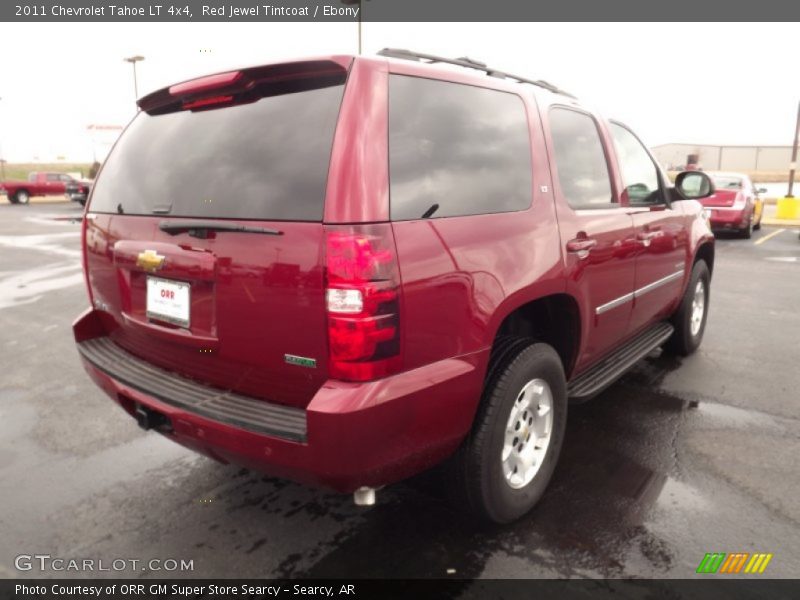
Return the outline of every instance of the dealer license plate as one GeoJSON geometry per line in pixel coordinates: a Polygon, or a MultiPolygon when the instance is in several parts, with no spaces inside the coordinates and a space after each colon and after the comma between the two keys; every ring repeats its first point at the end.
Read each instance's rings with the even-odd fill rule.
{"type": "Polygon", "coordinates": [[[163,321],[188,328],[190,323],[190,284],[153,277],[147,277],[146,313],[147,317],[163,321]]]}

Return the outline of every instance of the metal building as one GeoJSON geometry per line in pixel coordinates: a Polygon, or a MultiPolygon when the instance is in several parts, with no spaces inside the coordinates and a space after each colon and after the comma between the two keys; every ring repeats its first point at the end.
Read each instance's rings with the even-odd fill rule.
{"type": "Polygon", "coordinates": [[[740,171],[779,171],[788,169],[791,157],[791,146],[732,146],[693,144],[672,143],[655,146],[651,149],[658,161],[669,170],[682,170],[689,161],[689,155],[697,155],[698,159],[697,163],[703,170],[740,171]]]}

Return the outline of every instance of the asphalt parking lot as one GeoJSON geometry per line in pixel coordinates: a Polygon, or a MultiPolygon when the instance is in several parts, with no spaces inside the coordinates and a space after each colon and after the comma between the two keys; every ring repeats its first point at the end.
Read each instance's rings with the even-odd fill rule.
{"type": "Polygon", "coordinates": [[[20,572],[13,567],[16,555],[42,553],[68,558],[193,560],[194,571],[169,573],[146,570],[94,573],[100,576],[263,577],[691,577],[706,552],[768,552],[774,555],[766,573],[772,577],[797,577],[800,552],[800,344],[800,242],[795,231],[766,228],[751,240],[719,239],[709,321],[701,351],[686,360],[650,356],[620,382],[588,404],[571,407],[564,451],[549,491],[532,514],[510,527],[482,529],[454,513],[433,476],[381,490],[374,508],[355,508],[350,497],[330,494],[202,458],[152,433],[145,433],[91,383],[80,366],[71,333],[71,320],[88,305],[78,257],[80,207],[63,204],[0,207],[0,479],[2,486],[0,577],[81,576],[71,572],[20,572]]]}

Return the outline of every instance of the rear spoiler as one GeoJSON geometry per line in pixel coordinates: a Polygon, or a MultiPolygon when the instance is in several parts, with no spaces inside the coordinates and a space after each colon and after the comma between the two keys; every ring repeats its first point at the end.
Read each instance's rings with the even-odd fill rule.
{"type": "Polygon", "coordinates": [[[199,110],[233,104],[249,103],[263,97],[343,84],[353,60],[353,57],[334,57],[329,59],[309,60],[269,65],[215,74],[190,80],[161,89],[139,99],[137,103],[140,109],[151,115],[161,114],[183,110],[199,110]]]}

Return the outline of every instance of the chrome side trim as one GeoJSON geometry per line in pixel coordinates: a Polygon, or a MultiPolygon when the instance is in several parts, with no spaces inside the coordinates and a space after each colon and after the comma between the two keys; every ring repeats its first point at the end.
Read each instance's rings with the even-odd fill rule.
{"type": "Polygon", "coordinates": [[[713,207],[715,206],[704,207],[706,210],[726,212],[726,211],[735,212],[740,212],[746,209],[746,205],[737,208],[736,206],[726,207],[713,207]]]}
{"type": "Polygon", "coordinates": [[[612,309],[622,305],[655,289],[684,276],[684,270],[682,267],[680,270],[644,286],[632,292],[619,297],[599,306],[595,309],[596,315],[602,314],[612,309]]]}
{"type": "Polygon", "coordinates": [[[683,268],[665,277],[655,281],[634,291],[634,298],[639,297],[657,288],[677,279],[682,277],[684,273],[683,268]]]}
{"type": "Polygon", "coordinates": [[[609,302],[599,306],[596,309],[596,314],[598,315],[602,314],[627,302],[632,301],[635,293],[631,292],[609,302]]]}

